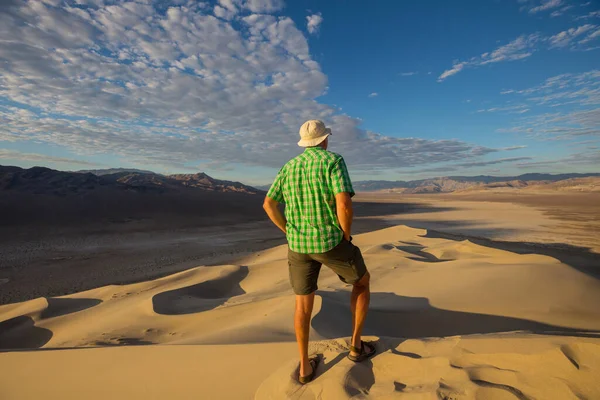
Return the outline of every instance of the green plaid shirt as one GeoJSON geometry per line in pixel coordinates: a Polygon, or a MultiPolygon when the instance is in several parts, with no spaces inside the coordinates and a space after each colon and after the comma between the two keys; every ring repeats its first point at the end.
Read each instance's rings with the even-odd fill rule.
{"type": "Polygon", "coordinates": [[[304,254],[323,253],[328,251],[340,243],[343,233],[337,218],[336,209],[335,195],[342,192],[348,192],[352,197],[354,193],[346,165],[342,156],[317,147],[310,147],[282,167],[266,196],[280,203],[286,203],[285,214],[287,220],[286,231],[289,247],[292,251],[304,254]]]}

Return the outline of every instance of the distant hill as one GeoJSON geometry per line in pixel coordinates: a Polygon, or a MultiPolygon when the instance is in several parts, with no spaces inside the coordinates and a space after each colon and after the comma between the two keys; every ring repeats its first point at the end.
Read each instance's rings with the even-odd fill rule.
{"type": "Polygon", "coordinates": [[[139,224],[162,229],[171,226],[181,228],[264,220],[266,217],[262,209],[262,192],[256,189],[238,182],[222,181],[203,174],[165,176],[157,174],[125,171],[109,174],[66,172],[40,167],[26,169],[0,165],[0,226],[5,227],[45,226],[54,229],[65,227],[95,231],[107,229],[116,225],[138,230],[139,224]]]}
{"type": "Polygon", "coordinates": [[[476,176],[472,177],[462,176],[453,176],[429,179],[409,181],[385,181],[381,180],[373,181],[358,181],[353,184],[355,191],[390,191],[411,194],[438,193],[448,193],[467,190],[504,187],[521,188],[528,186],[534,183],[539,184],[556,182],[579,178],[594,177],[600,177],[600,173],[576,174],[534,174],[530,173],[512,177],[476,176]]]}
{"type": "Polygon", "coordinates": [[[172,179],[187,187],[199,188],[207,190],[238,192],[242,192],[255,194],[258,193],[257,189],[253,187],[245,185],[239,182],[228,181],[224,180],[218,180],[211,177],[204,173],[198,173],[196,174],[185,174],[169,175],[168,178],[172,179]]]}
{"type": "Polygon", "coordinates": [[[234,192],[252,194],[259,194],[259,190],[241,183],[215,179],[203,173],[174,175],[167,176],[139,170],[117,169],[70,172],[58,171],[43,167],[35,167],[28,169],[23,169],[18,167],[0,166],[0,191],[15,191],[39,194],[49,194],[63,196],[71,194],[88,192],[100,187],[108,187],[119,190],[126,190],[142,192],[152,191],[159,192],[185,190],[199,190],[221,192],[234,192]]]}

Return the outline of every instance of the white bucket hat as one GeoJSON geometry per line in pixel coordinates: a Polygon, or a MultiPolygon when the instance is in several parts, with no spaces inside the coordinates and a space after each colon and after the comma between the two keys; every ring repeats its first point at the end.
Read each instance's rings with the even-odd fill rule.
{"type": "Polygon", "coordinates": [[[299,132],[301,139],[298,143],[299,146],[304,147],[308,147],[315,146],[319,144],[325,140],[331,133],[331,129],[325,127],[325,125],[322,121],[318,120],[309,120],[304,123],[301,127],[299,132]]]}

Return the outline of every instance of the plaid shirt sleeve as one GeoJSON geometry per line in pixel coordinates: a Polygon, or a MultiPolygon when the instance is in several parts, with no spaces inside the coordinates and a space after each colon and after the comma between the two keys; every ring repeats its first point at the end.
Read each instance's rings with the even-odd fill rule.
{"type": "Polygon", "coordinates": [[[283,167],[277,175],[266,196],[280,203],[284,203],[283,190],[283,177],[284,179],[283,167]]]}
{"type": "Polygon", "coordinates": [[[334,195],[340,193],[345,192],[349,193],[351,197],[355,195],[346,165],[344,160],[340,157],[338,162],[333,165],[331,172],[331,179],[333,190],[334,195]]]}

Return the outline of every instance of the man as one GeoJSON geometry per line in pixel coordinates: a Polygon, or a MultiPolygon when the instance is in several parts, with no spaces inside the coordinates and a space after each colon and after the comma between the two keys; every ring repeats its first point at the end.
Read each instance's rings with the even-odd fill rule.
{"type": "Polygon", "coordinates": [[[374,355],[376,350],[373,344],[361,341],[361,335],[370,300],[369,275],[359,248],[352,244],[351,229],[353,214],[351,198],[354,193],[343,157],[327,150],[331,130],[318,120],[309,120],[302,125],[298,145],[306,148],[303,153],[286,163],[280,171],[266,196],[263,207],[273,223],[286,234],[289,246],[288,259],[290,282],[296,296],[294,324],[300,355],[299,382],[305,384],[314,378],[319,358],[308,358],[309,329],[319,271],[323,263],[334,271],[342,281],[352,285],[351,304],[353,331],[348,359],[359,362],[374,355]],[[278,203],[285,203],[285,218],[278,207],[278,203]]]}

